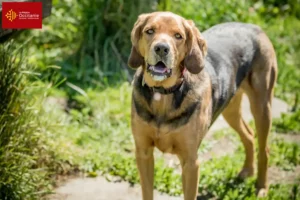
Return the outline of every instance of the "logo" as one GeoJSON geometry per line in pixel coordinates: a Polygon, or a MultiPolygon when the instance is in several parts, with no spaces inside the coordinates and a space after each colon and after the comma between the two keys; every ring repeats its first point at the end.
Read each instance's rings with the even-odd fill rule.
{"type": "Polygon", "coordinates": [[[6,18],[12,22],[16,17],[16,13],[11,9],[12,10],[8,11],[6,15],[4,16],[8,17],[6,18]]]}
{"type": "Polygon", "coordinates": [[[42,28],[42,2],[2,2],[2,28],[5,29],[21,29],[38,28],[38,29],[42,28]]]}

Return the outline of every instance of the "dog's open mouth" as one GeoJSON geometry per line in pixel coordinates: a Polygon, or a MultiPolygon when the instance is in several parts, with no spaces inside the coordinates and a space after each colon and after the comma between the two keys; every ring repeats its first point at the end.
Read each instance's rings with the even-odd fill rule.
{"type": "Polygon", "coordinates": [[[167,67],[166,66],[163,62],[159,61],[156,65],[150,65],[148,64],[147,68],[147,72],[151,74],[152,78],[156,81],[161,81],[171,76],[172,70],[167,67]]]}

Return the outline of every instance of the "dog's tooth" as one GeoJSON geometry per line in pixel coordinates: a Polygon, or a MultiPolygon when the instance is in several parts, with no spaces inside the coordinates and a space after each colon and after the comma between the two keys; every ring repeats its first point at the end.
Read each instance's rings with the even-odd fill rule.
{"type": "Polygon", "coordinates": [[[163,76],[160,76],[154,75],[153,79],[156,81],[162,81],[167,77],[163,76]]]}

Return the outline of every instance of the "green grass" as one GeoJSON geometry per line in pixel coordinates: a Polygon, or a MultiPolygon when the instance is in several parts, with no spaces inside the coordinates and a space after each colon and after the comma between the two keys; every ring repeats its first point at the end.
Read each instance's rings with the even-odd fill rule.
{"type": "MultiPolygon", "coordinates": [[[[131,86],[127,81],[133,73],[125,67],[130,47],[129,35],[133,24],[139,13],[155,10],[170,10],[195,21],[200,30],[204,30],[215,24],[228,21],[238,21],[256,23],[264,29],[272,40],[277,53],[279,71],[275,94],[289,103],[293,115],[285,115],[274,123],[273,132],[279,132],[299,134],[299,97],[300,85],[298,81],[299,74],[300,38],[296,33],[300,32],[299,8],[297,0],[281,1],[262,1],[228,0],[202,1],[192,0],[162,1],[148,0],[142,3],[136,0],[124,1],[81,0],[73,1],[62,1],[54,0],[52,15],[44,21],[44,29],[24,32],[17,41],[27,52],[29,63],[35,66],[40,75],[27,76],[26,102],[33,102],[25,108],[26,112],[35,113],[34,117],[26,119],[25,124],[33,124],[35,128],[29,135],[22,133],[36,148],[20,150],[21,154],[17,154],[17,162],[13,164],[14,168],[9,168],[2,160],[0,151],[0,165],[4,164],[3,169],[8,169],[11,174],[18,173],[16,166],[26,165],[26,176],[21,176],[5,188],[0,188],[4,199],[11,199],[9,195],[19,195],[17,199],[32,199],[40,197],[51,189],[50,180],[57,175],[67,175],[79,169],[92,177],[99,175],[110,176],[118,176],[134,185],[139,182],[134,155],[134,142],[131,135],[130,124],[131,86]],[[27,190],[17,194],[13,191],[24,191],[23,186],[27,190]],[[290,7],[285,7],[285,3],[290,3],[290,7]],[[24,185],[30,180],[32,184],[24,185]],[[39,185],[44,178],[45,183],[39,185]],[[28,162],[35,163],[28,166],[28,162]]],[[[238,144],[237,149],[233,154],[211,160],[201,164],[201,175],[199,187],[199,193],[202,197],[222,199],[255,199],[254,177],[242,183],[235,178],[242,165],[244,157],[243,148],[236,134],[231,129],[216,133],[214,142],[204,141],[199,153],[208,152],[218,140],[226,136],[238,144]]],[[[289,143],[277,137],[271,137],[270,144],[271,150],[270,165],[285,170],[291,171],[300,164],[299,143],[289,143]]],[[[162,158],[157,158],[155,168],[155,188],[171,195],[181,195],[181,179],[174,169],[166,166],[162,158]]],[[[284,182],[272,184],[267,199],[299,199],[299,183],[288,184],[284,182]]]]}
{"type": "Polygon", "coordinates": [[[296,134],[300,132],[300,110],[297,110],[297,111],[293,113],[283,114],[282,113],[281,118],[274,120],[274,131],[281,132],[287,132],[294,133],[296,134]]]}

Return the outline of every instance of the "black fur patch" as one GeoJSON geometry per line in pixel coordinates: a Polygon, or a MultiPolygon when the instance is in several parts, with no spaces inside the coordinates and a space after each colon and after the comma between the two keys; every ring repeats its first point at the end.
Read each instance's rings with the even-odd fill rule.
{"type": "Polygon", "coordinates": [[[140,95],[144,97],[148,104],[149,105],[151,104],[153,96],[153,92],[152,91],[149,87],[145,85],[143,87],[143,74],[141,73],[137,78],[137,80],[135,82],[135,88],[139,94],[140,95]]]}
{"type": "Polygon", "coordinates": [[[133,95],[133,102],[136,109],[137,114],[144,120],[147,122],[150,122],[155,120],[155,116],[150,112],[147,110],[137,101],[136,100],[133,95]]]}
{"type": "Polygon", "coordinates": [[[165,122],[165,124],[167,124],[173,127],[174,128],[176,128],[184,125],[188,122],[190,118],[196,110],[198,110],[200,106],[200,102],[195,102],[191,104],[185,111],[181,113],[177,116],[170,119],[167,119],[165,122]]]}
{"type": "Polygon", "coordinates": [[[173,97],[173,102],[172,102],[175,109],[181,108],[180,107],[187,94],[190,89],[188,84],[185,80],[182,84],[182,85],[178,90],[174,92],[173,97]]]}
{"type": "Polygon", "coordinates": [[[191,104],[188,108],[177,116],[176,116],[172,118],[167,118],[167,116],[156,116],[152,113],[146,109],[134,98],[133,99],[134,105],[136,109],[137,114],[144,120],[149,123],[153,123],[159,127],[162,125],[169,125],[175,128],[185,125],[193,114],[200,106],[200,102],[195,102],[191,104]]]}

